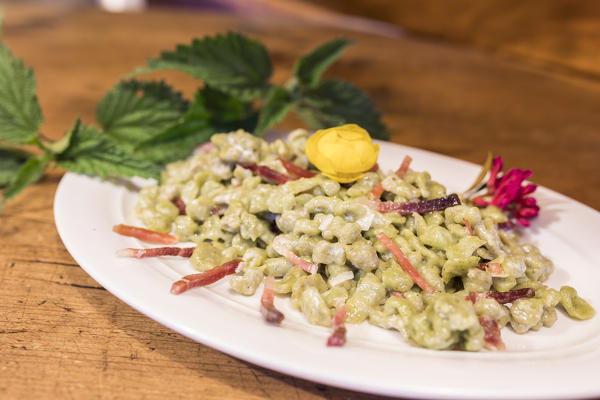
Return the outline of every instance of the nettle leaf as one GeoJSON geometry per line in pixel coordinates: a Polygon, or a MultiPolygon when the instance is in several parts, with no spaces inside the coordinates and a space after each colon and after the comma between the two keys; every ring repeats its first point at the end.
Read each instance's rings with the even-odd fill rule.
{"type": "Polygon", "coordinates": [[[19,148],[0,144],[0,187],[8,185],[16,176],[19,170],[22,166],[32,154],[19,148]]]}
{"type": "Polygon", "coordinates": [[[126,146],[132,147],[141,142],[161,132],[181,118],[188,108],[189,103],[183,99],[181,93],[175,91],[164,82],[133,80],[119,82],[102,100],[97,107],[97,120],[102,126],[106,134],[120,141],[126,146]]]}
{"type": "Polygon", "coordinates": [[[19,169],[14,177],[2,192],[2,199],[0,202],[0,211],[7,200],[16,196],[29,185],[35,183],[42,177],[45,170],[52,158],[48,153],[41,156],[29,158],[19,169]]]}
{"type": "Polygon", "coordinates": [[[137,176],[145,178],[159,178],[161,170],[157,165],[149,161],[137,157],[118,141],[90,126],[78,125],[77,129],[73,131],[69,146],[57,157],[57,164],[70,171],[104,178],[112,176],[121,176],[128,177],[137,176]]]}
{"type": "Polygon", "coordinates": [[[259,115],[258,124],[254,132],[255,135],[260,136],[264,133],[265,130],[283,120],[285,116],[294,103],[294,100],[290,92],[285,88],[281,86],[277,86],[272,89],[268,98],[259,115]]]}
{"type": "Polygon", "coordinates": [[[0,138],[8,142],[19,143],[27,143],[32,141],[37,135],[42,122],[42,116],[36,94],[36,80],[32,69],[25,67],[22,61],[16,58],[4,44],[0,43],[0,138]]]}
{"type": "Polygon", "coordinates": [[[257,114],[253,109],[251,103],[243,101],[233,96],[210,87],[205,87],[198,90],[194,100],[190,105],[189,109],[182,119],[162,132],[148,139],[136,146],[136,155],[163,164],[188,157],[197,146],[209,140],[213,133],[226,132],[237,129],[254,130],[257,120],[257,114]]]}
{"type": "Polygon", "coordinates": [[[203,104],[196,101],[191,104],[188,113],[178,122],[157,135],[139,144],[136,148],[136,154],[145,159],[151,160],[155,162],[163,164],[188,157],[193,151],[195,147],[207,141],[215,131],[209,120],[209,115],[203,104]]]}
{"type": "Polygon", "coordinates": [[[297,78],[300,84],[310,87],[316,86],[325,70],[341,56],[346,47],[353,43],[352,41],[344,38],[338,38],[325,43],[306,55],[299,59],[294,68],[294,74],[297,78]]]}
{"type": "Polygon", "coordinates": [[[195,39],[188,45],[178,45],[175,50],[162,52],[159,58],[148,60],[148,66],[137,70],[135,74],[150,72],[165,69],[172,69],[181,71],[202,80],[208,85],[221,91],[235,95],[241,99],[246,100],[265,97],[269,86],[268,80],[273,72],[266,48],[259,42],[237,33],[231,32],[201,39],[195,39]]]}
{"type": "Polygon", "coordinates": [[[251,102],[240,100],[241,99],[208,86],[199,90],[196,95],[193,105],[195,107],[201,107],[206,112],[211,125],[215,128],[215,132],[227,132],[232,130],[243,129],[250,132],[255,129],[258,118],[258,113],[254,109],[251,102]]]}
{"type": "Polygon", "coordinates": [[[201,105],[206,111],[212,123],[216,125],[223,124],[228,124],[235,123],[244,119],[254,112],[251,102],[242,100],[229,94],[215,89],[208,85],[197,92],[194,102],[201,105]]]}
{"type": "Polygon", "coordinates": [[[81,120],[79,117],[74,124],[65,134],[61,139],[54,141],[50,141],[40,138],[39,137],[39,142],[44,149],[54,154],[59,154],[65,151],[69,147],[73,134],[79,130],[81,125],[81,120]]]}
{"type": "Polygon", "coordinates": [[[145,159],[153,161],[160,164],[164,164],[186,158],[191,155],[195,148],[199,145],[209,140],[211,136],[215,133],[214,128],[205,120],[199,120],[189,119],[181,122],[169,128],[164,132],[139,145],[134,153],[139,156],[145,159]]]}
{"type": "Polygon", "coordinates": [[[355,123],[367,130],[374,139],[388,139],[387,131],[381,120],[380,114],[376,110],[373,103],[365,93],[351,83],[338,80],[328,80],[321,83],[316,87],[303,92],[302,100],[298,105],[296,109],[303,118],[315,129],[326,128],[351,123],[355,123]]]}

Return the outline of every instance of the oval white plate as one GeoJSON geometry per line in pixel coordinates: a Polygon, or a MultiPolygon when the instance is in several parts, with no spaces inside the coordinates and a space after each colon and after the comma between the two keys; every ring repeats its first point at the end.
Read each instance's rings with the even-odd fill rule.
{"type": "MultiPolygon", "coordinates": [[[[127,247],[142,247],[144,243],[112,233],[112,226],[119,223],[140,224],[131,214],[137,193],[131,187],[67,172],[57,188],[54,207],[57,229],[65,245],[73,257],[95,280],[120,299],[151,318],[190,338],[231,355],[264,367],[310,380],[358,391],[404,397],[461,399],[470,398],[513,399],[549,398],[560,399],[600,396],[600,315],[586,322],[573,321],[561,312],[555,326],[523,335],[514,334],[509,328],[502,330],[507,351],[502,353],[486,352],[473,353],[419,349],[406,344],[398,333],[365,324],[348,326],[348,344],[342,348],[328,348],[325,344],[330,330],[308,324],[300,313],[292,309],[287,298],[276,298],[276,304],[287,316],[280,328],[264,323],[258,310],[259,296],[245,297],[230,290],[226,279],[209,287],[190,291],[178,296],[169,294],[170,285],[181,276],[194,272],[188,261],[171,258],[135,260],[116,257],[116,250],[127,247]]],[[[600,306],[600,265],[596,256],[600,235],[600,213],[567,197],[540,187],[536,193],[542,212],[528,231],[527,240],[535,244],[555,263],[556,269],[547,284],[556,288],[566,284],[572,285],[598,310],[600,306]]],[[[413,157],[412,169],[429,171],[434,179],[453,191],[460,191],[470,184],[479,171],[479,167],[469,163],[417,149],[381,142],[380,166],[386,170],[395,169],[406,153],[413,157]]]]}

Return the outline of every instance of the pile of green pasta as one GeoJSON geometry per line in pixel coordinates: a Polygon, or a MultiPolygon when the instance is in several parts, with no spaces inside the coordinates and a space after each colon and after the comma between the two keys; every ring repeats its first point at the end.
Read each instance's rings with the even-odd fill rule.
{"type": "Polygon", "coordinates": [[[370,172],[353,184],[341,184],[320,174],[282,184],[271,184],[237,163],[256,163],[286,173],[278,158],[284,158],[303,168],[310,167],[304,151],[308,133],[297,129],[285,141],[279,140],[270,143],[242,131],[212,135],[213,148],[167,166],[161,184],[144,188],[135,209],[136,216],[150,229],[173,233],[179,240],[195,242],[197,246],[190,261],[196,269],[203,271],[235,258],[244,259],[242,270],[230,278],[231,288],[244,295],[253,295],[267,275],[275,276],[275,292],[290,295],[291,303],[312,324],[330,326],[336,309],[342,304],[347,305],[347,323],[367,322],[388,329],[396,329],[409,343],[432,349],[459,349],[475,351],[485,348],[484,331],[479,321],[481,317],[492,319],[501,327],[510,325],[517,334],[552,326],[557,318],[557,306],[561,305],[571,318],[590,319],[595,312],[572,288],[552,289],[543,284],[553,270],[553,264],[532,245],[520,243],[516,232],[499,230],[497,224],[507,221],[504,213],[495,207],[479,208],[464,204],[431,213],[404,215],[374,211],[363,201],[374,186],[381,181],[385,190],[382,200],[404,202],[437,198],[446,195],[446,190],[426,172],[408,171],[403,178],[380,171],[370,172]],[[433,294],[424,293],[401,267],[388,250],[375,236],[382,231],[395,242],[434,290],[433,294]],[[318,273],[311,275],[293,264],[271,246],[275,239],[298,256],[319,265],[318,273]],[[535,288],[535,296],[504,304],[483,295],[489,291],[506,291],[521,288],[535,288]],[[483,261],[501,264],[503,272],[499,277],[478,267],[483,261]],[[186,216],[172,202],[175,197],[185,202],[186,216]],[[466,298],[472,292],[483,294],[474,303],[466,298]]]}

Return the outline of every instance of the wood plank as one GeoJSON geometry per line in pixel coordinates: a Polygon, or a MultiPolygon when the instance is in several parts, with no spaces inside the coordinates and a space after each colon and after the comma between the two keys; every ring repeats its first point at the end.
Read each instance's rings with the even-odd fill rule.
{"type": "MultiPolygon", "coordinates": [[[[283,82],[289,75],[295,59],[322,41],[341,34],[355,38],[358,42],[331,71],[370,91],[383,112],[395,142],[420,147],[475,162],[482,161],[488,148],[504,156],[508,165],[533,168],[535,180],[600,209],[600,173],[598,169],[600,87],[594,81],[532,70],[473,50],[407,38],[397,39],[376,37],[310,25],[291,25],[283,21],[243,20],[219,14],[201,14],[156,9],[146,14],[114,15],[84,8],[45,11],[38,9],[28,18],[26,9],[13,5],[6,8],[5,40],[14,52],[35,68],[45,117],[44,133],[58,139],[79,114],[87,122],[93,121],[95,104],[120,76],[165,48],[189,38],[228,29],[240,30],[264,41],[272,51],[276,82],[283,82]],[[10,19],[17,12],[21,19],[10,19]]],[[[196,343],[148,319],[107,292],[77,266],[60,241],[53,223],[52,200],[62,171],[54,171],[40,183],[25,190],[15,201],[8,203],[0,217],[0,351],[0,398],[174,398],[243,399],[289,398],[308,399],[376,398],[305,381],[256,367],[196,343]]],[[[190,96],[196,83],[174,73],[168,78],[190,96]]],[[[298,120],[290,117],[280,127],[297,127],[298,120]]]]}
{"type": "Polygon", "coordinates": [[[374,0],[367,2],[356,0],[320,0],[311,2],[321,8],[396,24],[413,34],[490,50],[502,56],[547,69],[569,73],[581,74],[596,79],[600,78],[600,3],[594,0],[571,1],[567,0],[484,0],[475,2],[468,0],[435,0],[425,1],[397,0],[392,2],[384,0],[374,0]]]}

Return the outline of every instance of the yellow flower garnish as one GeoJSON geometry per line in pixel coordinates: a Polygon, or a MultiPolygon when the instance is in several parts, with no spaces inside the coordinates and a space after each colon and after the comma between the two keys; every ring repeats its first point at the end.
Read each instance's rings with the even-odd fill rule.
{"type": "Polygon", "coordinates": [[[364,176],[365,172],[374,166],[377,161],[379,149],[379,145],[373,143],[367,131],[355,124],[348,124],[340,126],[316,131],[306,142],[306,154],[311,163],[315,166],[326,176],[341,183],[352,182],[364,176]]]}

